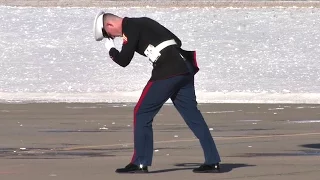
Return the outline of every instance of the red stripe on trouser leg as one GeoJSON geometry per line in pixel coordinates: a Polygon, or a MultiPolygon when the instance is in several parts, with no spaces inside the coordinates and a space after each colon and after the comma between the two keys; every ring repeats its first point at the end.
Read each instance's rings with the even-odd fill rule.
{"type": "Polygon", "coordinates": [[[194,51],[194,52],[193,56],[194,54],[193,61],[194,65],[198,68],[198,66],[196,56],[196,51],[194,51]]]}
{"type": "MultiPolygon", "coordinates": [[[[136,122],[136,116],[139,109],[143,101],[149,90],[150,89],[153,82],[149,81],[145,87],[139,99],[139,100],[134,109],[134,121],[133,126],[134,124],[133,131],[134,132],[135,132],[136,122]]],[[[134,152],[132,158],[131,163],[133,163],[136,155],[136,150],[134,147],[134,152]]]]}

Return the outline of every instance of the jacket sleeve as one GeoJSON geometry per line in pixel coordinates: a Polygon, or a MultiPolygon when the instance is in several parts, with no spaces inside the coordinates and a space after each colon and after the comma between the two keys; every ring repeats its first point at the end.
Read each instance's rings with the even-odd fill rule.
{"type": "Polygon", "coordinates": [[[115,48],[111,48],[111,49],[109,52],[111,59],[119,65],[123,67],[126,67],[131,61],[134,55],[138,42],[139,35],[139,31],[136,27],[131,29],[130,30],[130,31],[123,35],[123,42],[121,51],[119,51],[115,48]]]}

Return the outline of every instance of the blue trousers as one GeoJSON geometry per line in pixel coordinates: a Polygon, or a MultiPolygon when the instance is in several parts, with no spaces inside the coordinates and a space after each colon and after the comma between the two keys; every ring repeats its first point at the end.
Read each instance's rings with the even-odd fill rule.
{"type": "Polygon", "coordinates": [[[152,123],[155,116],[166,101],[170,98],[178,111],[188,126],[199,140],[204,153],[205,160],[204,164],[214,164],[220,162],[220,157],[215,144],[208,127],[201,113],[197,108],[197,104],[194,85],[194,76],[191,72],[190,74],[175,76],[167,79],[148,82],[143,91],[139,100],[134,109],[134,152],[131,163],[138,165],[142,164],[144,166],[151,166],[153,155],[153,132],[152,123]]]}

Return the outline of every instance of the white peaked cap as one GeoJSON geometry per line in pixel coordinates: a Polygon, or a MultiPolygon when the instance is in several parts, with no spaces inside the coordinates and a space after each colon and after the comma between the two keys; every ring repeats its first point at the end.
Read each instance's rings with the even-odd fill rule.
{"type": "Polygon", "coordinates": [[[103,17],[104,13],[103,11],[99,11],[101,12],[97,13],[96,17],[95,17],[93,29],[94,37],[96,41],[100,41],[104,38],[102,30],[103,28],[103,17]]]}

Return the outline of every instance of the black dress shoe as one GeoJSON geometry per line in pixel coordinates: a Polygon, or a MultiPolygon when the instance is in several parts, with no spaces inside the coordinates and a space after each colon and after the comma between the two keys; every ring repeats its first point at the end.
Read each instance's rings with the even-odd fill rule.
{"type": "Polygon", "coordinates": [[[120,173],[148,173],[148,169],[147,166],[141,167],[140,167],[137,165],[131,163],[129,164],[124,168],[119,168],[118,170],[117,168],[115,172],[120,173]]]}
{"type": "Polygon", "coordinates": [[[193,172],[196,173],[219,173],[220,171],[220,167],[219,163],[211,165],[206,164],[202,164],[200,167],[193,169],[193,172]]]}

